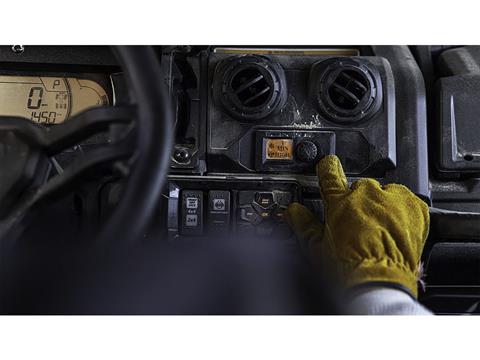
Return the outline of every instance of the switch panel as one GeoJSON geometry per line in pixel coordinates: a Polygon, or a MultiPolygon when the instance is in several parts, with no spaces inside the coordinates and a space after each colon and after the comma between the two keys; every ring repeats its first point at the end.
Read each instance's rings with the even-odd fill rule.
{"type": "Polygon", "coordinates": [[[183,235],[201,235],[203,232],[203,192],[198,190],[183,190],[181,197],[181,210],[182,212],[180,228],[183,235]]]}
{"type": "Polygon", "coordinates": [[[168,223],[169,239],[173,241],[196,237],[207,238],[211,236],[222,238],[226,241],[233,239],[238,235],[243,239],[251,234],[253,236],[270,236],[274,238],[284,239],[289,236],[290,230],[288,226],[283,220],[283,214],[288,205],[294,201],[303,202],[299,192],[299,186],[296,182],[290,181],[281,182],[248,180],[242,181],[216,178],[205,181],[198,181],[198,179],[169,181],[168,214],[168,223]]]}

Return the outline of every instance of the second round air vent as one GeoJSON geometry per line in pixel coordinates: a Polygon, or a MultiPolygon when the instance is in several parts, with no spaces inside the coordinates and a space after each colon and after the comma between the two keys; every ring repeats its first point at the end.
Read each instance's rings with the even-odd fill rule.
{"type": "Polygon", "coordinates": [[[371,69],[364,64],[349,58],[334,58],[316,64],[312,69],[310,79],[310,92],[312,97],[317,104],[322,114],[328,119],[333,122],[348,124],[369,118],[379,110],[382,102],[382,92],[380,76],[375,69],[371,69]]]}
{"type": "Polygon", "coordinates": [[[220,104],[227,113],[240,120],[258,120],[278,112],[285,104],[287,96],[285,75],[281,66],[272,62],[265,58],[260,56],[241,56],[227,59],[220,63],[215,70],[213,85],[213,93],[216,102],[220,104]]]}

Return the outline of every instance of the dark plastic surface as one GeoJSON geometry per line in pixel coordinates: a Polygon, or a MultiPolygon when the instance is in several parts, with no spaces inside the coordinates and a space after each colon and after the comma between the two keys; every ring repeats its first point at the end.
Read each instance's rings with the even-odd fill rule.
{"type": "Polygon", "coordinates": [[[409,48],[405,46],[372,46],[375,55],[384,57],[391,66],[395,82],[397,155],[397,165],[394,171],[390,172],[386,178],[387,181],[403,184],[410,188],[413,192],[426,199],[430,199],[430,193],[428,165],[427,122],[426,95],[422,74],[409,48]]]}
{"type": "Polygon", "coordinates": [[[436,207],[458,211],[476,212],[480,213],[480,188],[478,152],[480,145],[477,128],[480,70],[480,46],[458,46],[448,49],[432,50],[432,62],[431,67],[435,70],[431,76],[436,83],[436,89],[431,93],[435,107],[430,113],[430,135],[433,140],[430,145],[430,153],[435,165],[432,169],[431,177],[433,202],[436,207]]]}
{"type": "MultiPolygon", "coordinates": [[[[354,57],[348,62],[355,61],[356,68],[375,74],[375,90],[382,91],[381,95],[377,94],[372,108],[368,107],[365,117],[356,115],[350,120],[361,119],[361,121],[345,123],[338,117],[335,121],[322,115],[316,98],[309,92],[312,82],[323,81],[321,76],[318,80],[316,70],[311,74],[312,67],[319,69],[323,61],[332,61],[332,56],[300,56],[272,55],[266,56],[270,62],[282,67],[285,73],[288,95],[285,107],[277,114],[273,113],[252,123],[248,118],[233,117],[215,100],[219,85],[216,79],[218,66],[223,67],[225,62],[229,63],[242,58],[229,55],[212,53],[209,57],[209,80],[210,88],[207,117],[207,157],[209,173],[254,173],[259,170],[254,165],[262,155],[254,151],[255,135],[258,131],[274,130],[295,131],[323,131],[334,132],[336,136],[335,152],[341,159],[348,175],[353,175],[383,177],[387,171],[393,169],[396,163],[395,94],[393,76],[389,63],[380,57],[354,57]]],[[[289,166],[284,169],[277,167],[274,172],[287,174],[293,172],[289,166]]],[[[365,101],[369,101],[370,97],[366,94],[365,101]]],[[[308,173],[314,173],[313,166],[308,173]]]]}
{"type": "Polygon", "coordinates": [[[440,134],[438,141],[440,150],[439,157],[439,170],[446,172],[452,172],[457,174],[466,173],[480,174],[480,137],[478,131],[478,115],[480,112],[480,67],[478,74],[472,75],[459,75],[439,79],[437,86],[437,106],[439,118],[440,134]]]}

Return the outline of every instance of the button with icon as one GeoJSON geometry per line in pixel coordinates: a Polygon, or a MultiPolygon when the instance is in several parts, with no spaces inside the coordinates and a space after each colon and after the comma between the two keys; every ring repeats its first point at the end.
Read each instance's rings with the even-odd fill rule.
{"type": "Polygon", "coordinates": [[[229,229],[230,223],[230,192],[227,190],[210,190],[208,196],[209,201],[208,214],[208,224],[210,233],[221,233],[229,229]]]}

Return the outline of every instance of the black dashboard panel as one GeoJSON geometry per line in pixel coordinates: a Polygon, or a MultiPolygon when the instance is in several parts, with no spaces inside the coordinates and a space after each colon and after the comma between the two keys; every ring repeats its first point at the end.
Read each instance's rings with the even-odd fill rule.
{"type": "Polygon", "coordinates": [[[54,65],[57,70],[59,65],[64,65],[69,67],[74,66],[90,67],[98,69],[104,67],[118,67],[117,61],[112,52],[111,48],[107,46],[26,46],[20,51],[15,51],[14,46],[0,46],[0,62],[4,64],[13,63],[18,67],[29,64],[48,68],[54,65]]]}
{"type": "MultiPolygon", "coordinates": [[[[157,49],[164,78],[158,80],[167,82],[175,105],[176,117],[176,139],[172,154],[170,179],[179,184],[178,191],[201,190],[203,197],[208,198],[209,191],[226,190],[216,185],[221,178],[235,188],[248,187],[255,182],[259,192],[276,192],[286,181],[296,184],[298,195],[320,214],[322,209],[314,168],[315,163],[325,154],[337,154],[341,159],[351,182],[363,176],[375,177],[381,182],[398,182],[406,185],[428,202],[430,198],[427,155],[425,91],[421,73],[409,49],[401,46],[320,48],[298,49],[289,46],[276,49],[234,47],[230,48],[175,46],[157,49]],[[202,179],[202,189],[184,188],[182,184],[194,179],[202,179]]],[[[0,47],[0,70],[4,73],[68,75],[81,74],[94,78],[107,88],[114,104],[128,100],[128,93],[111,50],[107,47],[26,47],[22,53],[15,53],[11,47],[0,47]]],[[[202,222],[209,223],[206,205],[202,210],[202,222]]],[[[237,200],[232,192],[229,206],[234,207],[237,200]]],[[[228,226],[235,226],[237,219],[232,215],[228,226]]],[[[176,229],[181,233],[182,225],[177,222],[176,229]]],[[[207,232],[207,224],[201,228],[207,232]]]]}
{"type": "MultiPolygon", "coordinates": [[[[458,47],[440,51],[435,68],[436,87],[424,83],[426,73],[407,46],[379,46],[331,49],[327,51],[292,51],[294,47],[282,47],[277,51],[232,47],[228,52],[205,46],[174,46],[157,49],[164,78],[151,80],[167,82],[175,105],[176,135],[163,212],[158,219],[171,241],[194,241],[213,235],[266,236],[296,247],[292,234],[282,219],[283,210],[293,201],[300,201],[322,218],[323,207],[314,170],[315,163],[326,154],[337,154],[346,168],[349,183],[363,176],[373,177],[382,183],[394,182],[406,185],[429,204],[452,212],[432,214],[431,233],[424,260],[433,270],[425,301],[437,302],[439,294],[434,291],[460,282],[465,272],[478,264],[478,215],[480,211],[480,186],[478,162],[478,132],[475,125],[479,97],[480,47],[458,47]],[[466,260],[468,264],[453,272],[445,271],[466,260]],[[427,99],[438,106],[427,113],[427,99]]],[[[126,102],[130,98],[120,70],[109,47],[58,47],[26,46],[23,52],[15,53],[9,45],[0,48],[0,75],[76,76],[94,80],[105,88],[112,104],[126,102]]],[[[106,186],[95,184],[76,193],[72,202],[77,210],[79,198],[83,201],[82,216],[89,221],[113,205],[121,192],[116,184],[106,186]]],[[[462,290],[478,298],[478,278],[473,274],[462,290]]],[[[73,148],[55,158],[57,165],[67,164],[76,154],[73,148]]],[[[79,145],[85,150],[107,140],[104,136],[79,145]]],[[[455,291],[448,287],[448,299],[455,297],[455,291]]]]}
{"type": "MultiPolygon", "coordinates": [[[[416,193],[428,199],[429,195],[427,150],[425,90],[420,70],[407,47],[382,46],[369,48],[368,56],[350,56],[345,63],[356,62],[375,74],[375,88],[381,95],[371,108],[367,107],[365,118],[356,119],[354,113],[347,122],[333,110],[330,116],[325,113],[325,107],[319,105],[317,83],[332,82],[311,79],[319,75],[326,60],[335,61],[344,56],[324,55],[258,55],[281,68],[285,76],[284,89],[286,99],[278,102],[277,109],[255,119],[245,115],[233,115],[214,88],[214,80],[217,63],[221,61],[230,62],[239,57],[251,57],[247,50],[237,50],[233,55],[215,51],[211,48],[192,50],[188,53],[177,49],[164,54],[162,63],[177,106],[177,142],[172,161],[172,174],[214,174],[218,173],[252,175],[272,173],[289,175],[297,171],[280,166],[274,169],[258,168],[258,160],[263,154],[258,154],[257,131],[290,131],[302,135],[312,131],[335,132],[335,148],[317,149],[317,153],[334,152],[342,157],[351,176],[371,176],[407,185],[416,193]]],[[[293,157],[294,162],[300,163],[301,154],[293,157]]],[[[299,168],[303,171],[306,167],[304,162],[299,168]]]]}
{"type": "Polygon", "coordinates": [[[274,50],[257,48],[194,48],[187,52],[183,46],[164,53],[162,64],[177,104],[177,142],[172,157],[170,199],[175,198],[176,205],[169,204],[169,221],[169,233],[175,237],[209,235],[209,191],[230,191],[228,228],[235,229],[245,221],[264,235],[263,222],[269,223],[274,217],[278,203],[270,210],[255,208],[253,199],[249,204],[256,212],[250,216],[238,217],[240,199],[234,189],[255,187],[252,199],[268,192],[272,197],[286,182],[296,184],[295,196],[289,197],[299,199],[321,216],[323,212],[315,174],[315,163],[326,154],[337,154],[341,159],[350,181],[365,176],[377,178],[381,182],[395,182],[405,184],[427,201],[431,198],[428,177],[425,92],[421,73],[408,47],[385,47],[356,48],[352,51],[293,51],[292,47],[274,50]],[[181,211],[185,206],[183,192],[193,191],[205,202],[200,215],[192,210],[190,218],[195,231],[188,231],[181,211]],[[197,229],[200,219],[203,227],[197,229]]]}
{"type": "MultiPolygon", "coordinates": [[[[394,168],[396,162],[395,111],[395,99],[393,75],[390,66],[384,59],[373,57],[337,57],[285,55],[260,56],[219,54],[214,53],[209,56],[209,91],[207,121],[207,156],[210,172],[250,173],[263,172],[314,174],[314,164],[325,155],[335,153],[340,157],[347,173],[353,175],[383,176],[386,170],[394,168]],[[276,159],[269,155],[266,148],[267,139],[289,139],[291,154],[276,159]],[[277,84],[269,80],[269,74],[260,72],[259,62],[282,80],[277,84]],[[233,103],[226,103],[225,98],[234,97],[233,103]],[[268,95],[276,97],[278,101],[268,99],[268,95]],[[232,85],[238,89],[230,89],[232,85]],[[254,115],[249,114],[250,108],[254,115]]],[[[270,140],[269,145],[274,147],[274,143],[270,140]]]]}

